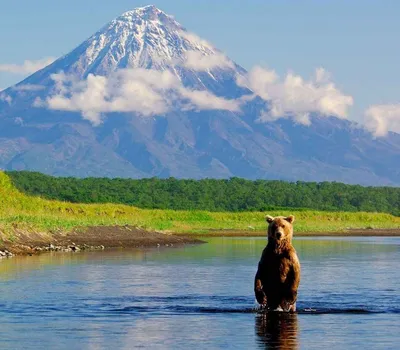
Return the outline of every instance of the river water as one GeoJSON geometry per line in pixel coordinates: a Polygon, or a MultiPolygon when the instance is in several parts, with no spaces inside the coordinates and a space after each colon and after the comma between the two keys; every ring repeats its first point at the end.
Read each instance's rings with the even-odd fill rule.
{"type": "Polygon", "coordinates": [[[400,238],[300,238],[293,240],[302,265],[302,277],[299,293],[297,314],[264,314],[257,312],[253,291],[253,280],[259,258],[265,243],[265,238],[213,238],[203,245],[137,250],[112,250],[100,252],[52,253],[31,257],[20,257],[0,260],[0,349],[127,349],[138,348],[161,349],[204,349],[225,348],[250,349],[254,348],[277,349],[400,349],[400,238]]]}

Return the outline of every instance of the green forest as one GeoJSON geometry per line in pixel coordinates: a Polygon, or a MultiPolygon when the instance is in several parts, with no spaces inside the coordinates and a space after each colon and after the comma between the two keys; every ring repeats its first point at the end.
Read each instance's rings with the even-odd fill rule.
{"type": "Polygon", "coordinates": [[[25,193],[48,199],[59,200],[78,203],[117,203],[151,209],[202,210],[228,212],[257,211],[275,210],[280,208],[313,209],[318,210],[341,211],[385,212],[400,216],[400,188],[390,187],[367,187],[331,182],[291,182],[262,180],[252,181],[239,178],[191,180],[170,178],[166,179],[151,178],[143,179],[76,178],[68,177],[54,177],[35,172],[18,171],[6,172],[12,180],[17,189],[25,193]]]}

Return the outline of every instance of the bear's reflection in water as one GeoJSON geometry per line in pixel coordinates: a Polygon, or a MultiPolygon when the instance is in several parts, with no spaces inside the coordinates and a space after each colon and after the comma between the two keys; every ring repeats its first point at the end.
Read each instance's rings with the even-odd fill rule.
{"type": "Polygon", "coordinates": [[[271,312],[269,313],[264,313],[256,315],[256,325],[255,325],[258,341],[260,345],[265,345],[265,349],[298,349],[298,341],[297,336],[298,326],[297,313],[275,312],[271,312]]]}

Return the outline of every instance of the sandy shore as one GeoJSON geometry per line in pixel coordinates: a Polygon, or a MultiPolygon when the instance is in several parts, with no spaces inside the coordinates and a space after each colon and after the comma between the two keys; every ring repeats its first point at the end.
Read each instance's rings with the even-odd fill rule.
{"type": "Polygon", "coordinates": [[[99,226],[97,227],[89,227],[85,229],[77,229],[72,232],[64,234],[59,233],[51,235],[43,235],[36,233],[17,233],[14,242],[8,242],[0,243],[0,251],[5,251],[14,254],[33,254],[50,251],[68,251],[91,250],[99,250],[107,248],[130,248],[147,247],[172,246],[205,243],[196,237],[168,234],[146,230],[130,226],[99,226]]]}

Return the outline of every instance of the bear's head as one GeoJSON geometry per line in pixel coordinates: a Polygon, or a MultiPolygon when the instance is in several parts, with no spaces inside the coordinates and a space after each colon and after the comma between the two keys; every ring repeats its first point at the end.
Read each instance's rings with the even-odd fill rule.
{"type": "Polygon", "coordinates": [[[267,215],[266,220],[268,223],[268,240],[275,242],[279,244],[286,241],[291,242],[293,235],[293,224],[295,217],[292,215],[285,217],[282,216],[274,217],[267,215]]]}

